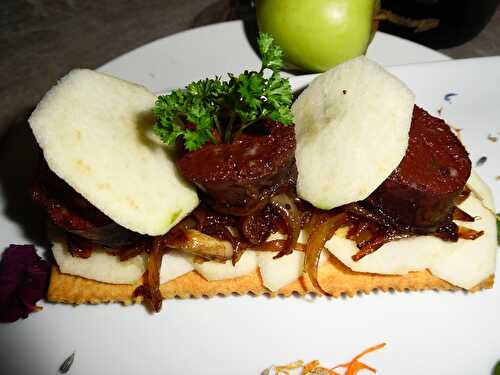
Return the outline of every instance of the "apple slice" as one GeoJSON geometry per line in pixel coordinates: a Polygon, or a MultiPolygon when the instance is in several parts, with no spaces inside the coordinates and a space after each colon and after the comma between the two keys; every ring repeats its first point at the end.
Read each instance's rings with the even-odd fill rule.
{"type": "Polygon", "coordinates": [[[298,279],[303,274],[304,252],[298,251],[293,251],[292,253],[277,259],[272,259],[278,254],[274,252],[258,252],[257,259],[258,259],[259,269],[262,279],[263,285],[271,291],[276,292],[284,286],[298,279]]]}
{"type": "Polygon", "coordinates": [[[493,195],[491,189],[481,178],[473,168],[471,173],[466,185],[471,191],[475,193],[478,198],[482,201],[483,205],[494,213],[495,211],[494,200],[493,195]]]}
{"type": "Polygon", "coordinates": [[[172,250],[163,255],[162,262],[160,270],[160,284],[162,284],[179,277],[193,270],[194,268],[192,262],[193,256],[177,250],[172,250]]]}
{"type": "MultiPolygon", "coordinates": [[[[263,281],[263,285],[271,291],[276,292],[290,283],[295,281],[301,277],[303,273],[304,259],[304,252],[300,251],[293,251],[292,253],[277,259],[273,259],[277,254],[277,252],[267,252],[257,251],[257,259],[261,276],[263,281]]],[[[325,250],[320,256],[319,265],[323,264],[327,259],[325,250]]]]}
{"type": "Polygon", "coordinates": [[[383,182],[398,165],[404,156],[408,143],[408,137],[414,103],[414,95],[404,83],[377,64],[362,56],[346,62],[325,73],[319,75],[299,97],[291,108],[295,119],[295,127],[297,143],[296,158],[298,173],[297,191],[299,196],[321,209],[330,209],[349,203],[365,199],[383,182]]]}
{"type": "MultiPolygon", "coordinates": [[[[90,257],[86,259],[72,256],[68,251],[66,242],[60,238],[54,238],[52,249],[56,262],[62,273],[69,274],[112,284],[132,284],[139,280],[143,275],[146,269],[147,258],[147,254],[140,254],[125,261],[120,261],[118,257],[110,254],[103,249],[98,248],[93,251],[90,257]]],[[[193,270],[192,260],[193,256],[179,251],[173,250],[163,256],[160,272],[160,284],[168,282],[193,270]]]]}
{"type": "Polygon", "coordinates": [[[152,134],[154,119],[152,112],[156,96],[143,87],[105,74],[78,68],[62,78],[43,98],[29,119],[35,137],[51,170],[112,220],[133,231],[154,236],[164,234],[194,209],[199,203],[195,188],[182,179],[175,165],[171,149],[156,141],[152,134]]]}
{"type": "Polygon", "coordinates": [[[343,263],[355,272],[364,272],[382,274],[398,274],[403,275],[409,272],[429,269],[433,275],[465,289],[469,289],[477,285],[495,272],[496,259],[496,230],[495,215],[483,205],[481,198],[472,193],[459,207],[477,219],[473,222],[464,222],[459,224],[478,231],[483,230],[485,234],[474,240],[459,239],[458,242],[448,242],[430,235],[412,237],[389,242],[373,253],[356,262],[351,258],[358,250],[354,242],[345,238],[346,230],[339,230],[325,245],[327,249],[343,263]]]}
{"type": "Polygon", "coordinates": [[[56,262],[61,272],[67,274],[79,276],[93,280],[113,284],[132,284],[141,278],[146,269],[147,255],[143,253],[125,261],[120,261],[119,257],[111,255],[103,249],[98,248],[93,250],[91,255],[87,259],[72,256],[68,251],[66,242],[58,238],[53,240],[52,251],[56,262]]]}
{"type": "Polygon", "coordinates": [[[204,277],[207,281],[230,279],[246,275],[256,270],[257,268],[257,257],[255,251],[246,251],[241,257],[234,267],[230,260],[224,262],[208,261],[201,263],[193,263],[194,269],[204,277]]]}

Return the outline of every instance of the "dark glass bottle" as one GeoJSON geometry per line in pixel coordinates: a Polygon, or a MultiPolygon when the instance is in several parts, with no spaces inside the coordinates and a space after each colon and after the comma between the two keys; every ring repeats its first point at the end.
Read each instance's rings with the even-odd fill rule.
{"type": "Polygon", "coordinates": [[[476,36],[488,23],[496,10],[500,0],[381,0],[382,9],[390,12],[394,15],[401,16],[413,20],[427,20],[430,29],[417,32],[415,27],[407,27],[395,24],[386,19],[381,21],[379,25],[379,30],[406,38],[435,49],[449,48],[462,44],[476,36]]]}

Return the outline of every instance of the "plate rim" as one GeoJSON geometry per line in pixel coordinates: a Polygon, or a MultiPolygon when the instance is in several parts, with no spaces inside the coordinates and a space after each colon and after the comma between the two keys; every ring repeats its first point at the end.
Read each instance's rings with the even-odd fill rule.
{"type": "MultiPolygon", "coordinates": [[[[167,41],[185,37],[189,35],[209,30],[213,30],[219,28],[223,29],[225,28],[238,26],[242,29],[244,29],[244,20],[233,20],[231,21],[223,21],[187,29],[155,39],[139,46],[126,52],[121,55],[114,58],[99,66],[96,70],[107,70],[111,65],[133,53],[140,53],[141,49],[153,47],[155,44],[159,44],[167,41]]],[[[448,60],[452,60],[453,58],[443,53],[428,47],[406,39],[401,37],[377,30],[374,39],[375,39],[377,35],[381,35],[384,38],[394,39],[401,43],[412,47],[421,49],[436,56],[436,61],[440,61],[437,59],[448,60]]]]}

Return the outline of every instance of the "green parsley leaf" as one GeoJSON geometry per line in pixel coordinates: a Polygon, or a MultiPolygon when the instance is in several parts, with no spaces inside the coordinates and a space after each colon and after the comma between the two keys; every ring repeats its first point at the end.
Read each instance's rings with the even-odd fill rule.
{"type": "Polygon", "coordinates": [[[154,129],[155,134],[165,143],[171,145],[176,144],[179,138],[183,141],[184,147],[189,151],[197,150],[207,142],[216,143],[221,140],[228,143],[249,126],[267,118],[280,122],[284,125],[290,125],[294,122],[290,109],[293,97],[291,87],[288,79],[282,78],[279,73],[282,65],[282,51],[274,42],[270,35],[261,33],[258,40],[262,63],[260,71],[245,71],[237,76],[229,73],[229,81],[222,81],[220,77],[192,82],[183,90],[175,90],[167,95],[160,96],[157,100],[153,111],[156,118],[154,129]],[[272,70],[269,76],[263,73],[266,69],[272,70]]]}
{"type": "Polygon", "coordinates": [[[278,46],[274,44],[274,41],[270,34],[264,33],[260,33],[258,40],[258,44],[262,60],[262,66],[261,71],[265,69],[270,69],[274,71],[274,72],[278,71],[282,68],[283,62],[282,57],[284,52],[278,46]]]}

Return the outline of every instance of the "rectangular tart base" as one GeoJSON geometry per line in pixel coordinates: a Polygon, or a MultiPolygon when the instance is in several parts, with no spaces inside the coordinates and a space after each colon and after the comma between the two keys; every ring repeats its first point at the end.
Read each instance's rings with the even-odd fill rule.
{"type": "MultiPolygon", "coordinates": [[[[318,280],[323,289],[327,291],[334,297],[346,295],[351,297],[358,293],[370,293],[376,290],[385,291],[460,290],[462,289],[433,276],[429,271],[412,272],[406,275],[384,275],[353,272],[334,257],[330,255],[328,260],[320,267],[318,280]]],[[[211,297],[217,295],[242,295],[247,294],[277,296],[303,295],[310,293],[321,295],[322,293],[314,288],[307,276],[303,276],[274,293],[264,287],[258,269],[250,274],[237,278],[218,281],[207,281],[194,270],[178,278],[161,285],[160,289],[164,299],[179,298],[190,298],[211,297]]],[[[74,304],[91,303],[120,302],[126,304],[141,302],[142,297],[134,297],[133,293],[137,286],[141,285],[142,281],[132,285],[125,285],[109,284],[61,273],[57,266],[53,266],[47,297],[48,301],[74,304]]],[[[473,292],[492,287],[494,282],[494,275],[491,275],[469,291],[473,292]]]]}

